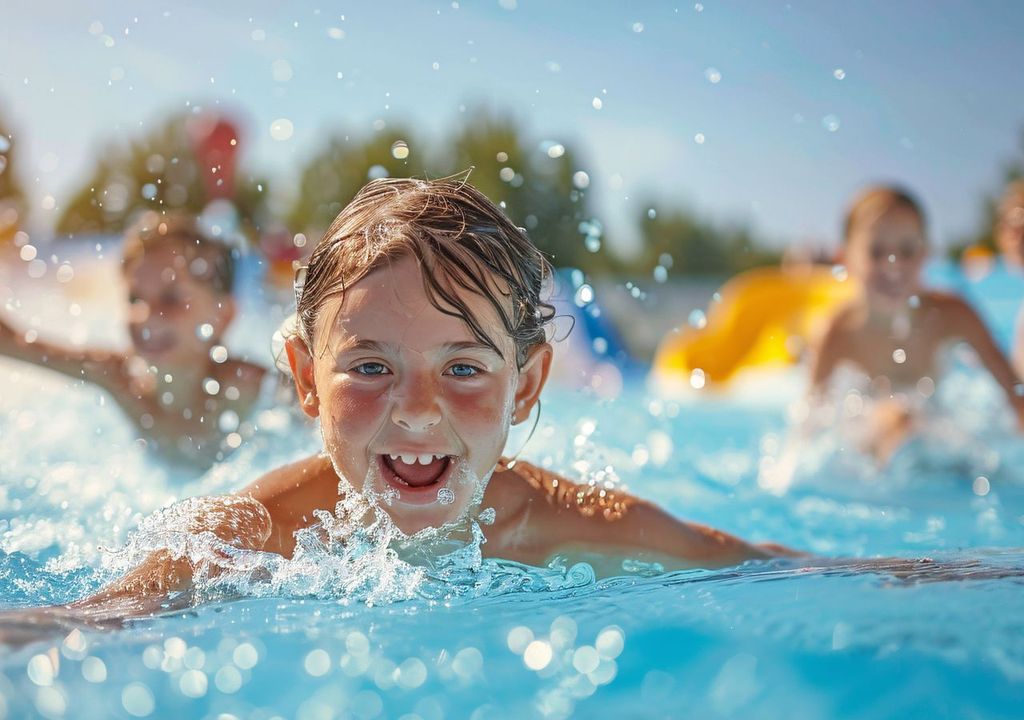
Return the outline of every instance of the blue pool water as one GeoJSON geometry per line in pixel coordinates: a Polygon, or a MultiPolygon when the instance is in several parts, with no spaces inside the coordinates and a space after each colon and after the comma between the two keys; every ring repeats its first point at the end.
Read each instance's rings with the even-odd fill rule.
{"type": "MultiPolygon", "coordinates": [[[[399,592],[381,586],[387,573],[359,575],[348,589],[325,587],[315,568],[293,577],[289,593],[226,599],[106,632],[66,632],[21,648],[0,650],[0,717],[176,717],[323,720],[331,718],[729,718],[1014,717],[1024,708],[1024,584],[1019,574],[1024,564],[1024,456],[1023,442],[1003,428],[999,396],[966,359],[945,392],[971,433],[959,447],[906,453],[881,474],[855,461],[820,465],[821,447],[807,447],[786,484],[771,481],[767,469],[785,455],[792,402],[802,390],[798,372],[776,376],[747,393],[715,397],[699,391],[673,400],[630,380],[615,399],[555,386],[547,392],[539,428],[522,455],[579,478],[611,465],[620,483],[685,518],[713,525],[752,539],[777,541],[829,558],[932,558],[935,563],[872,569],[850,561],[752,563],[738,568],[661,573],[650,567],[629,566],[617,577],[596,581],[585,565],[534,569],[488,562],[443,577],[406,575],[399,592]]],[[[203,476],[165,466],[138,446],[119,410],[95,389],[0,359],[0,606],[7,608],[67,602],[97,588],[117,570],[119,557],[104,550],[123,546],[142,518],[180,497],[233,490],[266,470],[316,450],[315,428],[269,399],[254,417],[254,435],[229,460],[203,476]]],[[[266,337],[284,310],[245,313],[233,343],[270,361],[266,337]]],[[[69,332],[117,344],[116,326],[86,311],[62,322],[69,332]]],[[[105,290],[52,284],[38,313],[60,323],[62,293],[89,297],[105,290]]],[[[250,310],[265,302],[252,282],[245,300],[250,310]]],[[[17,266],[3,279],[28,292],[15,276],[17,266]]],[[[526,437],[515,435],[508,450],[516,450],[526,437]]]]}

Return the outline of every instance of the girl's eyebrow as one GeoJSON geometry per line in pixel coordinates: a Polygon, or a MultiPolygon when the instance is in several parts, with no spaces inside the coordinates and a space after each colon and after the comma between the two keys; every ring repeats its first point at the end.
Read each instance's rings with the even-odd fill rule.
{"type": "Polygon", "coordinates": [[[483,351],[493,355],[498,355],[493,348],[488,345],[479,342],[465,341],[459,342],[450,342],[442,346],[442,351],[446,353],[451,353],[465,351],[483,351]]]}
{"type": "MultiPolygon", "coordinates": [[[[368,339],[348,341],[338,350],[343,353],[356,352],[371,352],[385,354],[398,350],[396,345],[368,339]]],[[[465,351],[483,351],[495,356],[500,357],[490,346],[479,342],[469,341],[448,342],[441,346],[441,352],[447,354],[465,351]]]]}

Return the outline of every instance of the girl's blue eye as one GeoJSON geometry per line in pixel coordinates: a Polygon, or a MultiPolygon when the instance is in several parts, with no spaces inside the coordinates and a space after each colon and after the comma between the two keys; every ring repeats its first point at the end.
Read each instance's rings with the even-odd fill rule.
{"type": "Polygon", "coordinates": [[[359,365],[354,368],[355,372],[362,375],[373,376],[387,374],[388,370],[383,364],[375,362],[367,362],[359,365]]]}
{"type": "Polygon", "coordinates": [[[451,366],[450,371],[453,376],[460,377],[471,377],[476,375],[480,372],[477,368],[466,364],[458,364],[451,366]]]}

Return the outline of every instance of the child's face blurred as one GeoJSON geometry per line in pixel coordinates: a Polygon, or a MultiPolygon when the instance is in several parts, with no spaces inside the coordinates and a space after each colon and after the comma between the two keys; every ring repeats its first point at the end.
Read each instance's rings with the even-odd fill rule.
{"type": "Polygon", "coordinates": [[[844,259],[851,276],[862,284],[869,302],[880,309],[893,310],[906,305],[909,298],[920,291],[920,274],[927,252],[923,227],[917,214],[908,208],[896,207],[884,212],[876,218],[864,220],[854,225],[844,251],[844,259]]]}
{"type": "Polygon", "coordinates": [[[149,251],[125,269],[128,288],[128,328],[135,351],[148,362],[159,367],[196,366],[197,360],[205,360],[211,346],[219,340],[233,316],[233,298],[214,288],[208,275],[212,261],[201,256],[191,262],[172,245],[149,251]]]}
{"type": "Polygon", "coordinates": [[[320,418],[325,447],[338,473],[363,495],[381,504],[402,531],[409,534],[457,520],[479,503],[485,486],[504,447],[511,421],[524,421],[545,382],[551,351],[546,343],[535,350],[521,371],[505,358],[515,358],[513,343],[487,300],[467,292],[461,297],[503,351],[501,355],[479,342],[461,318],[443,314],[428,301],[416,258],[407,256],[373,272],[348,289],[342,297],[328,298],[321,309],[312,357],[301,340],[292,339],[287,348],[304,411],[320,418]]]}

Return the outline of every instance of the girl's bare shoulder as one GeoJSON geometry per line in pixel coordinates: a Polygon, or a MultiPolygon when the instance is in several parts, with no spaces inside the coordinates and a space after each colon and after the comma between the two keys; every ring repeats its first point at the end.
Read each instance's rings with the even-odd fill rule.
{"type": "Polygon", "coordinates": [[[236,494],[254,499],[265,508],[271,520],[271,531],[262,549],[290,557],[294,549],[294,532],[316,522],[314,511],[319,509],[334,510],[338,499],[338,478],[328,458],[323,455],[315,455],[270,471],[236,494]]]}
{"type": "Polygon", "coordinates": [[[556,473],[522,460],[512,461],[502,458],[495,471],[495,479],[489,487],[494,486],[500,496],[494,498],[505,514],[513,516],[528,508],[544,507],[560,515],[566,513],[587,518],[596,516],[608,520],[614,520],[624,515],[637,500],[634,496],[598,481],[582,483],[570,480],[556,473]]]}
{"type": "Polygon", "coordinates": [[[274,526],[274,537],[285,543],[293,531],[314,522],[313,511],[319,509],[334,510],[339,497],[338,490],[338,478],[328,458],[323,455],[315,455],[281,467],[264,475],[238,493],[258,501],[267,509],[274,526]]]}

